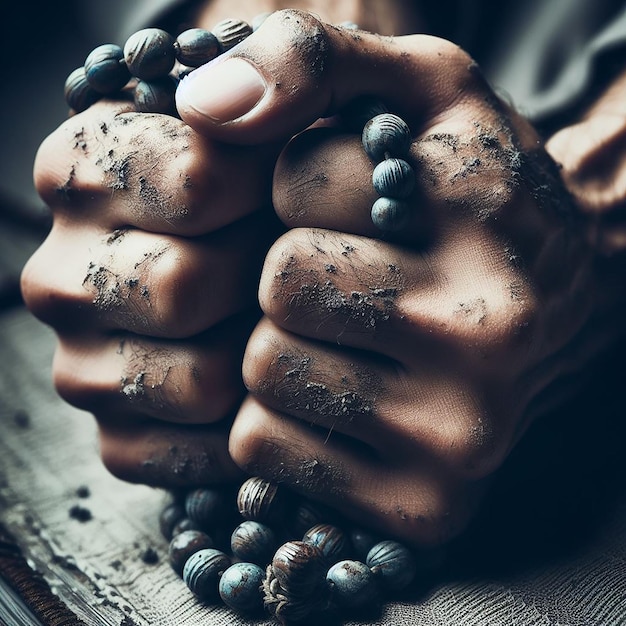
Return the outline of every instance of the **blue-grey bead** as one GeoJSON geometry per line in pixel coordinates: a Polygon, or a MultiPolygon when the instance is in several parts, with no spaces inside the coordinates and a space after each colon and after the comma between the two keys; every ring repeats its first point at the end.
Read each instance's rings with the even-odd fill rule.
{"type": "Polygon", "coordinates": [[[305,532],[303,537],[303,541],[317,547],[325,558],[327,564],[331,564],[348,558],[350,544],[347,536],[342,529],[333,525],[321,523],[314,526],[305,532]]]}
{"type": "Polygon", "coordinates": [[[411,144],[411,136],[409,127],[403,119],[393,113],[383,113],[372,118],[364,126],[362,136],[362,146],[373,161],[380,161],[387,157],[407,157],[411,144]]]}
{"type": "Polygon", "coordinates": [[[219,589],[218,591],[219,580],[222,575],[232,564],[230,557],[222,551],[212,548],[207,548],[198,551],[191,555],[185,563],[182,576],[185,583],[192,593],[200,599],[204,600],[219,599],[219,589]]]}
{"type": "Polygon", "coordinates": [[[156,28],[147,28],[136,32],[127,39],[124,48],[124,57],[129,70],[133,76],[145,80],[152,80],[162,77],[167,76],[172,69],[176,59],[174,44],[174,38],[164,30],[156,28]]]}
{"type": "Polygon", "coordinates": [[[103,44],[93,49],[87,57],[84,64],[87,80],[92,87],[97,91],[103,94],[112,94],[119,91],[127,84],[131,77],[124,58],[124,52],[120,46],[113,44],[103,44]]]}
{"type": "Polygon", "coordinates": [[[232,48],[247,38],[253,31],[251,26],[243,20],[228,18],[216,24],[211,30],[219,42],[221,50],[224,52],[232,48]]]}
{"type": "Polygon", "coordinates": [[[278,541],[275,533],[270,527],[262,523],[251,520],[245,520],[234,529],[231,535],[231,551],[235,556],[243,561],[252,562],[261,565],[266,565],[270,561],[278,546],[278,541]]]}
{"type": "Polygon", "coordinates": [[[371,219],[375,226],[382,231],[389,232],[396,232],[403,229],[408,224],[412,207],[404,200],[386,197],[381,197],[374,202],[371,211],[371,219]]]}
{"type": "Polygon", "coordinates": [[[231,514],[234,509],[234,505],[231,500],[230,495],[226,490],[218,487],[204,487],[194,489],[187,493],[184,503],[188,517],[195,522],[202,528],[212,529],[222,525],[230,519],[231,514]]]}
{"type": "Polygon", "coordinates": [[[379,195],[394,198],[407,198],[412,192],[415,186],[415,176],[414,171],[410,164],[403,159],[395,158],[390,158],[382,161],[375,167],[372,176],[373,186],[379,195]]]}
{"type": "Polygon", "coordinates": [[[72,71],[68,76],[65,82],[64,89],[64,94],[65,100],[69,107],[77,112],[82,112],[88,108],[102,97],[100,93],[94,90],[87,81],[85,69],[82,66],[72,71]]]}
{"type": "Polygon", "coordinates": [[[363,562],[352,560],[343,560],[333,565],[326,574],[326,581],[329,588],[331,602],[336,606],[343,609],[359,609],[376,604],[380,598],[380,591],[376,577],[369,567],[363,562]]]}
{"type": "Polygon", "coordinates": [[[145,113],[160,113],[173,115],[176,111],[175,96],[177,84],[174,78],[168,76],[151,80],[142,80],[138,81],[134,89],[134,100],[137,111],[145,113]]]}
{"type": "Polygon", "coordinates": [[[187,66],[196,68],[216,58],[220,53],[220,44],[216,36],[211,32],[205,29],[199,28],[191,28],[181,33],[176,39],[174,45],[177,60],[182,64],[187,66]]]}
{"type": "Polygon", "coordinates": [[[215,547],[212,537],[202,531],[189,529],[181,532],[173,536],[169,543],[168,552],[169,563],[176,573],[180,576],[182,574],[185,563],[192,554],[202,549],[211,548],[215,547]]]}
{"type": "Polygon", "coordinates": [[[366,563],[375,575],[379,576],[383,586],[394,593],[402,590],[414,581],[417,570],[417,564],[413,554],[405,545],[393,540],[384,540],[372,547],[367,556],[366,563]]]}
{"type": "Polygon", "coordinates": [[[234,611],[245,614],[255,614],[261,612],[263,605],[262,583],[265,576],[265,570],[256,564],[247,562],[237,562],[226,569],[219,580],[218,587],[218,592],[224,604],[234,611]]]}

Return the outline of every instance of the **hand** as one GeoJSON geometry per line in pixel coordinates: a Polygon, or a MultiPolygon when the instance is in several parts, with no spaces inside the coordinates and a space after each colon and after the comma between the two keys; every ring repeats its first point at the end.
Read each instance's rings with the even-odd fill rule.
{"type": "Polygon", "coordinates": [[[277,231],[270,207],[270,180],[278,148],[241,149],[202,139],[175,117],[135,113],[127,102],[102,102],[68,120],[40,145],[34,172],[37,189],[52,211],[54,223],[48,238],[23,269],[22,288],[28,308],[56,330],[59,339],[54,362],[54,380],[59,393],[69,402],[95,414],[99,425],[101,453],[105,464],[117,477],[167,487],[235,479],[242,474],[228,456],[227,441],[230,424],[245,392],[241,379],[241,362],[246,340],[259,315],[256,294],[263,258],[277,231]]]}
{"type": "Polygon", "coordinates": [[[465,527],[492,475],[533,420],[561,396],[568,375],[583,365],[593,352],[586,329],[594,304],[589,251],[577,226],[575,208],[533,127],[494,94],[469,56],[448,41],[422,35],[388,38],[331,27],[302,12],[284,11],[275,14],[231,54],[193,74],[178,90],[178,106],[184,120],[201,134],[234,144],[271,142],[297,135],[282,153],[274,175],[274,206],[289,231],[274,244],[266,259],[258,293],[265,316],[252,334],[244,358],[244,380],[250,393],[239,412],[230,435],[230,455],[245,471],[277,480],[343,511],[349,517],[420,545],[444,542],[465,527]],[[376,197],[371,184],[372,164],[364,153],[359,137],[332,123],[333,117],[360,95],[375,95],[406,120],[415,135],[410,157],[417,176],[411,223],[398,237],[382,237],[370,222],[369,210],[376,197]],[[328,127],[299,131],[326,117],[328,127]]]}

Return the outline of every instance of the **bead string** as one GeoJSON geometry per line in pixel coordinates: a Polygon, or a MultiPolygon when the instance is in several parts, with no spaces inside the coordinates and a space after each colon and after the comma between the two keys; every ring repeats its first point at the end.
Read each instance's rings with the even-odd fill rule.
{"type": "Polygon", "coordinates": [[[338,518],[314,503],[260,477],[250,477],[241,484],[236,496],[237,512],[232,511],[233,496],[223,487],[196,488],[181,494],[162,510],[159,521],[162,534],[169,542],[168,557],[171,566],[195,597],[206,603],[221,602],[238,614],[254,618],[268,613],[282,625],[300,622],[309,617],[356,612],[361,616],[380,607],[384,599],[404,590],[415,581],[419,569],[425,571],[428,564],[419,562],[416,553],[395,540],[383,540],[367,531],[355,528],[348,532],[338,518]],[[228,535],[229,520],[235,527],[228,535]]]}
{"type": "MultiPolygon", "coordinates": [[[[64,90],[65,99],[70,108],[80,113],[103,97],[118,94],[125,89],[132,92],[135,106],[139,112],[167,114],[178,117],[175,104],[175,94],[178,83],[195,69],[207,63],[243,41],[258,28],[270,14],[262,13],[249,24],[245,20],[226,19],[219,22],[210,30],[195,28],[187,29],[175,38],[164,30],[157,28],[142,29],[129,37],[123,48],[115,44],[103,44],[91,51],[82,66],[75,69],[66,79],[64,90]]],[[[389,112],[383,104],[376,100],[363,98],[347,108],[353,118],[348,121],[353,128],[356,120],[362,120],[357,130],[362,133],[362,146],[376,166],[372,176],[373,186],[379,196],[371,208],[371,220],[381,232],[399,232],[408,225],[411,215],[411,206],[407,200],[415,187],[415,173],[407,160],[411,144],[410,128],[400,117],[389,112]]],[[[359,28],[350,21],[340,25],[350,30],[359,28]]]]}

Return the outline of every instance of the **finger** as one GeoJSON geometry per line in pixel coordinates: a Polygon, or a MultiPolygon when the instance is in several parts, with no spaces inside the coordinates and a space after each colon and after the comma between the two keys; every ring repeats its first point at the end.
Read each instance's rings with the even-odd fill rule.
{"type": "Polygon", "coordinates": [[[43,199],[56,213],[70,212],[72,219],[95,222],[108,231],[131,226],[155,232],[189,235],[205,234],[271,204],[270,180],[277,149],[270,146],[244,149],[215,143],[199,136],[176,117],[130,112],[127,106],[108,102],[99,102],[88,110],[71,118],[44,140],[37,153],[34,169],[35,186],[43,199]]]}
{"type": "Polygon", "coordinates": [[[440,362],[424,351],[424,358],[410,369],[376,354],[336,347],[302,338],[283,330],[264,317],[250,336],[243,362],[244,383],[254,398],[281,414],[309,423],[329,441],[338,433],[370,448],[381,461],[395,463],[399,455],[420,460],[447,473],[474,479],[485,476],[499,466],[508,450],[509,433],[506,425],[486,418],[492,411],[481,389],[457,363],[440,362]]]}
{"type": "Polygon", "coordinates": [[[126,330],[140,334],[172,338],[192,336],[247,308],[255,306],[258,280],[264,256],[273,236],[270,220],[258,214],[204,238],[186,238],[154,234],[139,230],[122,230],[103,234],[98,231],[78,228],[62,219],[56,221],[47,239],[31,258],[24,269],[25,299],[32,311],[42,319],[60,329],[95,328],[102,330],[126,330]]]}
{"type": "MultiPolygon", "coordinates": [[[[264,313],[277,325],[296,334],[338,345],[368,350],[406,364],[414,363],[418,354],[420,360],[455,363],[471,372],[480,370],[497,376],[503,358],[527,339],[526,330],[536,311],[537,296],[511,262],[510,253],[498,237],[469,222],[465,230],[450,230],[433,252],[420,252],[378,240],[318,229],[293,229],[281,236],[268,252],[260,281],[259,300],[264,313]]],[[[518,359],[508,367],[521,367],[523,362],[518,359]]]]}
{"type": "Polygon", "coordinates": [[[217,59],[193,72],[180,83],[177,92],[177,106],[182,119],[200,133],[234,143],[257,143],[290,137],[316,121],[339,111],[358,96],[367,95],[383,99],[392,110],[418,126],[484,84],[476,78],[475,66],[469,57],[456,46],[438,38],[422,35],[386,38],[362,31],[357,32],[324,24],[308,13],[292,10],[277,11],[266,19],[262,26],[242,43],[217,59]]]}
{"type": "Polygon", "coordinates": [[[395,364],[380,357],[359,351],[335,348],[296,336],[277,327],[265,317],[257,326],[249,339],[243,363],[243,379],[248,391],[265,404],[283,413],[308,422],[317,427],[326,430],[328,439],[335,432],[346,434],[373,447],[379,445],[386,429],[381,423],[389,401],[396,397],[396,388],[403,379],[395,364]]]}
{"type": "Polygon", "coordinates": [[[338,436],[327,441],[327,435],[298,420],[290,419],[248,397],[241,407],[230,434],[229,449],[232,458],[248,474],[259,475],[288,486],[295,491],[332,507],[358,523],[404,539],[414,545],[431,545],[440,543],[454,536],[465,526],[475,505],[479,483],[468,486],[452,479],[438,469],[434,470],[428,464],[398,456],[395,463],[381,462],[371,450],[352,440],[346,441],[338,436]]]}
{"type": "Polygon", "coordinates": [[[259,287],[259,300],[264,313],[278,326],[300,335],[333,344],[367,350],[393,358],[398,355],[398,339],[404,336],[401,303],[408,271],[410,277],[419,276],[425,293],[432,288],[437,278],[420,259],[419,255],[410,255],[410,259],[403,258],[399,250],[379,241],[330,231],[307,229],[294,229],[282,236],[271,248],[266,258],[259,287]]]}
{"type": "Polygon", "coordinates": [[[317,128],[302,133],[293,139],[279,158],[274,175],[273,203],[277,214],[289,228],[312,226],[370,236],[376,236],[380,234],[373,224],[370,215],[371,206],[377,198],[371,179],[373,165],[363,150],[359,138],[351,134],[342,134],[332,128],[317,128]]]}
{"type": "Polygon", "coordinates": [[[134,414],[166,421],[184,423],[206,423],[218,421],[233,414],[242,398],[244,391],[241,375],[241,363],[245,344],[254,319],[232,319],[191,341],[168,341],[127,334],[120,336],[61,336],[53,363],[54,381],[59,394],[71,404],[94,413],[134,414]]]}
{"type": "Polygon", "coordinates": [[[243,479],[243,474],[232,460],[228,452],[229,424],[203,425],[175,425],[146,420],[138,421],[132,416],[98,414],[100,455],[106,468],[121,480],[165,488],[176,488],[236,481],[243,479]]]}

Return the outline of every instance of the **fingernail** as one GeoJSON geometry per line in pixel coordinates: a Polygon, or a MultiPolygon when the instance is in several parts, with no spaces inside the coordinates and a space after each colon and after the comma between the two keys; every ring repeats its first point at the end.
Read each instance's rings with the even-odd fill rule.
{"type": "Polygon", "coordinates": [[[190,73],[179,85],[176,97],[179,110],[188,107],[218,123],[223,123],[232,121],[244,115],[254,108],[262,98],[266,89],[266,84],[263,78],[251,64],[241,58],[230,58],[205,65],[190,73]]]}

